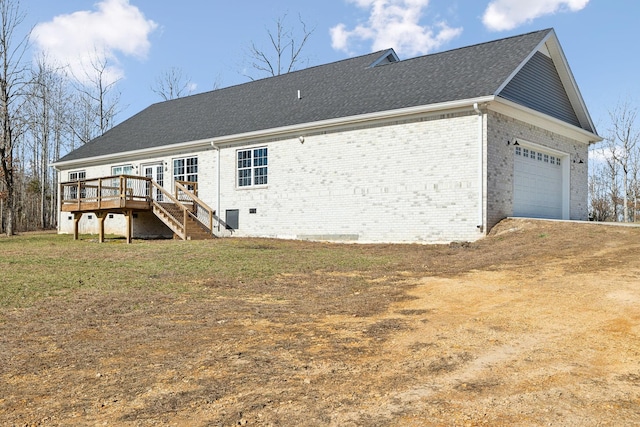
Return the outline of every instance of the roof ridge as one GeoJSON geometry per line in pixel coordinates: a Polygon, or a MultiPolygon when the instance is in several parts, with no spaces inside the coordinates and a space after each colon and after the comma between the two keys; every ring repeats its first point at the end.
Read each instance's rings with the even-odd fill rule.
{"type": "Polygon", "coordinates": [[[355,61],[371,56],[376,57],[393,49],[382,49],[380,50],[352,57],[340,59],[335,61],[314,65],[273,76],[268,76],[254,80],[239,83],[207,91],[201,92],[170,100],[163,101],[159,101],[152,105],[165,103],[182,99],[195,97],[205,95],[209,95],[215,92],[222,91],[243,86],[254,83],[279,78],[284,78],[287,76],[302,72],[332,65],[334,65],[346,62],[355,61]]]}
{"type": "Polygon", "coordinates": [[[504,37],[500,39],[491,40],[470,45],[461,46],[459,47],[446,50],[413,57],[411,58],[403,59],[396,63],[384,64],[385,65],[391,65],[414,60],[443,54],[447,54],[453,52],[461,50],[465,50],[479,47],[480,46],[493,44],[511,39],[515,39],[522,38],[535,34],[539,33],[543,33],[553,31],[553,27],[541,30],[533,31],[527,33],[504,37]]]}

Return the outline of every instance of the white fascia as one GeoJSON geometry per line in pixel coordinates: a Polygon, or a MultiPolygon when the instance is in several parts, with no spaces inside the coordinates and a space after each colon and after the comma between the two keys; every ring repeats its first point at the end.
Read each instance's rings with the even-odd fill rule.
{"type": "Polygon", "coordinates": [[[564,88],[578,118],[581,123],[589,126],[592,130],[597,131],[581,94],[558,39],[555,30],[551,29],[545,38],[528,55],[494,93],[497,96],[511,81],[521,70],[530,59],[539,51],[549,55],[553,61],[564,88]]]}
{"type": "Polygon", "coordinates": [[[488,108],[493,111],[553,132],[584,143],[590,145],[601,141],[604,139],[598,135],[574,125],[540,112],[500,97],[496,97],[495,102],[489,103],[488,108]]]}
{"type": "Polygon", "coordinates": [[[473,109],[473,104],[483,104],[494,100],[494,96],[481,97],[405,108],[364,114],[280,127],[206,139],[137,150],[116,153],[112,154],[53,163],[50,165],[59,170],[71,168],[80,165],[84,167],[114,162],[127,161],[174,153],[180,151],[202,149],[210,146],[217,147],[221,145],[279,137],[283,137],[326,130],[332,128],[356,125],[377,121],[388,121],[402,119],[414,116],[447,111],[473,109]]]}
{"type": "Polygon", "coordinates": [[[192,141],[144,149],[128,151],[105,155],[90,157],[60,162],[54,162],[49,165],[58,170],[65,169],[79,165],[86,166],[90,166],[123,161],[130,161],[136,159],[144,159],[153,156],[160,156],[166,154],[171,154],[180,151],[208,148],[212,139],[204,139],[202,140],[192,141]]]}
{"type": "Polygon", "coordinates": [[[389,110],[353,116],[344,117],[294,125],[214,138],[210,140],[212,146],[217,147],[221,145],[235,143],[249,140],[254,141],[259,139],[279,137],[316,132],[336,128],[375,122],[393,121],[427,114],[469,110],[473,111],[474,105],[487,103],[495,99],[494,95],[476,98],[410,107],[394,110],[389,110]]]}

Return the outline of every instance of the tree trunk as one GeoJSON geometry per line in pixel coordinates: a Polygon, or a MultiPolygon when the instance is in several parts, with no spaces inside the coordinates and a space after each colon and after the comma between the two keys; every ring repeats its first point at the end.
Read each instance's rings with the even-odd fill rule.
{"type": "MultiPolygon", "coordinates": [[[[15,194],[13,184],[13,180],[11,176],[11,182],[7,184],[7,192],[6,190],[7,198],[6,196],[7,205],[5,221],[5,232],[7,236],[11,236],[15,234],[15,194]]],[[[6,180],[9,181],[9,179],[6,180]]]]}

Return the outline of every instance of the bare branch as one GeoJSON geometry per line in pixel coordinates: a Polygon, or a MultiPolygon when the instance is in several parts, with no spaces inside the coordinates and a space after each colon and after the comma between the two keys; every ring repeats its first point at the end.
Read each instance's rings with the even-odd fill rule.
{"type": "Polygon", "coordinates": [[[267,35],[270,47],[266,49],[261,48],[254,42],[251,43],[247,56],[250,69],[258,72],[259,76],[255,76],[249,73],[242,73],[247,77],[252,80],[263,77],[275,76],[291,72],[296,70],[298,65],[303,61],[301,55],[315,29],[316,28],[309,29],[300,15],[298,16],[300,29],[297,31],[292,27],[287,27],[285,23],[287,16],[286,14],[276,19],[275,24],[275,30],[267,29],[267,35]]]}
{"type": "Polygon", "coordinates": [[[621,170],[623,203],[622,201],[623,213],[623,222],[630,221],[629,208],[629,198],[631,194],[636,194],[633,188],[638,181],[630,173],[631,169],[639,167],[633,163],[640,161],[636,155],[638,143],[640,140],[640,133],[636,126],[637,108],[632,106],[628,100],[618,104],[609,114],[611,122],[611,127],[609,130],[609,136],[606,140],[606,145],[610,158],[607,158],[610,163],[610,168],[619,167],[621,170]]]}
{"type": "Polygon", "coordinates": [[[191,78],[183,72],[182,68],[172,67],[160,74],[152,87],[152,91],[160,96],[165,101],[191,95],[192,91],[191,82],[191,78]]]}

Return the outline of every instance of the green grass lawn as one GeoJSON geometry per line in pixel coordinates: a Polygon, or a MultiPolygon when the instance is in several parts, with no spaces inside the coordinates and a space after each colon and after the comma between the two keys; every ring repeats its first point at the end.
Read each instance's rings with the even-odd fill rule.
{"type": "Polygon", "coordinates": [[[108,239],[104,244],[97,243],[94,236],[84,236],[76,242],[71,236],[42,233],[0,238],[0,307],[26,307],[43,298],[54,296],[64,296],[76,291],[126,292],[131,289],[146,289],[150,291],[197,293],[202,283],[214,281],[220,283],[244,281],[267,281],[278,275],[296,275],[319,271],[356,272],[370,274],[383,273],[386,269],[402,265],[407,261],[386,253],[383,246],[326,244],[294,241],[259,239],[219,239],[208,241],[184,241],[168,240],[152,241],[136,240],[128,246],[123,239],[108,239]]]}

